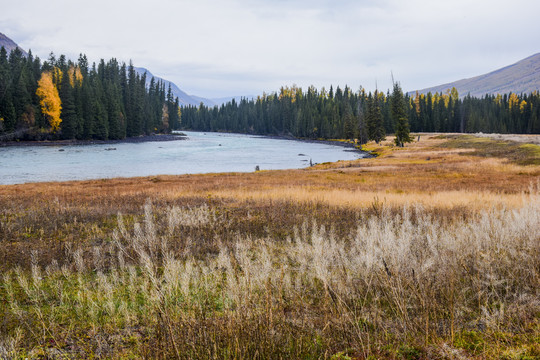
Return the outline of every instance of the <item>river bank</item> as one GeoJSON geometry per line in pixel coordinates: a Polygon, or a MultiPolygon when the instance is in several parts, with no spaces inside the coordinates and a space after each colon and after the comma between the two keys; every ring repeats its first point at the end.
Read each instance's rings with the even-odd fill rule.
{"type": "MultiPolygon", "coordinates": [[[[170,134],[159,134],[145,135],[134,137],[128,137],[123,139],[107,140],[50,140],[20,141],[16,140],[4,141],[0,141],[0,147],[31,146],[60,146],[83,145],[111,144],[130,143],[156,142],[167,141],[186,140],[189,136],[182,132],[170,134]]],[[[370,152],[362,150],[360,146],[349,141],[343,140],[336,140],[297,138],[292,136],[278,135],[257,135],[234,133],[222,133],[227,134],[249,135],[262,138],[281,140],[286,140],[297,141],[307,143],[323,144],[347,148],[351,152],[366,154],[365,158],[377,156],[370,152]]]]}
{"type": "Polygon", "coordinates": [[[128,143],[156,142],[165,141],[186,140],[186,135],[182,133],[178,134],[158,134],[146,135],[121,139],[109,140],[51,140],[29,141],[12,141],[0,142],[0,147],[21,146],[58,146],[81,145],[111,144],[128,143]]]}

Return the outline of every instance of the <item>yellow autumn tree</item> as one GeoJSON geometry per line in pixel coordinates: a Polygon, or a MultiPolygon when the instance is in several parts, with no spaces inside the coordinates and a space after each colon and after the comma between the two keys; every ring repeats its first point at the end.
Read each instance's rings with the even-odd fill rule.
{"type": "Polygon", "coordinates": [[[53,132],[55,132],[59,129],[61,122],[60,113],[61,115],[61,101],[59,95],[58,90],[53,81],[53,74],[48,71],[42,73],[40,80],[38,82],[38,86],[36,94],[39,98],[42,112],[48,119],[53,132]]]}
{"type": "Polygon", "coordinates": [[[82,83],[83,77],[80,69],[78,66],[76,67],[72,65],[68,70],[68,74],[71,87],[75,87],[75,84],[79,85],[82,83]]]}
{"type": "Polygon", "coordinates": [[[524,100],[522,100],[520,104],[520,112],[523,113],[526,111],[527,107],[527,102],[524,100]]]}
{"type": "Polygon", "coordinates": [[[518,108],[519,106],[519,100],[518,96],[514,93],[511,93],[508,100],[509,105],[509,109],[511,110],[514,108],[518,108]]]}
{"type": "Polygon", "coordinates": [[[159,130],[161,131],[166,131],[169,127],[169,113],[167,103],[164,103],[162,109],[162,129],[159,130]]]}

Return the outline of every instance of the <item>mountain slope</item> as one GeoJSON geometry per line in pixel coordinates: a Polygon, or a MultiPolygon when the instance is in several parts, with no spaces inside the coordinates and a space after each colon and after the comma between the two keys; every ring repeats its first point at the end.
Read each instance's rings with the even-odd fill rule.
{"type": "Polygon", "coordinates": [[[135,71],[140,75],[146,74],[146,80],[148,85],[153,77],[157,81],[162,81],[165,85],[165,89],[167,90],[170,84],[172,92],[174,96],[179,98],[179,102],[181,106],[188,105],[193,105],[198,106],[202,102],[208,106],[213,106],[216,104],[214,102],[208,99],[203,98],[195,96],[189,95],[180,89],[177,85],[172,82],[154,75],[147,69],[140,67],[134,67],[135,71]]]}
{"type": "Polygon", "coordinates": [[[5,48],[8,54],[13,50],[18,47],[22,52],[25,56],[28,56],[27,52],[22,49],[12,40],[2,33],[0,33],[0,48],[3,47],[5,48]]]}
{"type": "MultiPolygon", "coordinates": [[[[419,93],[438,92],[445,92],[453,87],[457,89],[459,94],[462,96],[469,94],[476,97],[481,97],[487,94],[524,93],[529,93],[540,90],[540,52],[518,62],[486,74],[441,85],[429,88],[418,90],[419,93]]],[[[414,94],[415,90],[409,93],[414,94]]]]}

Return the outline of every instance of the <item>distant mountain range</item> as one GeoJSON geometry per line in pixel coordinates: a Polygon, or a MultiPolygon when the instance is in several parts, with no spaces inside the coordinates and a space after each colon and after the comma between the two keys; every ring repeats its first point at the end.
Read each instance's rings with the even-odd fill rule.
{"type": "MultiPolygon", "coordinates": [[[[481,97],[487,94],[504,94],[512,92],[517,94],[524,93],[529,93],[540,90],[540,52],[518,62],[486,74],[441,85],[420,90],[417,92],[427,94],[425,93],[445,92],[453,87],[457,89],[460,96],[465,96],[468,94],[475,97],[481,97]]],[[[413,91],[408,94],[415,94],[417,91],[413,91]]]]}
{"type": "MultiPolygon", "coordinates": [[[[529,93],[535,91],[540,91],[540,52],[513,64],[486,74],[441,85],[423,89],[418,91],[419,93],[438,92],[445,92],[453,87],[457,89],[461,97],[469,94],[476,97],[481,97],[487,94],[522,93],[529,93]]],[[[171,81],[155,76],[146,68],[135,68],[140,75],[146,73],[148,84],[153,76],[156,81],[163,81],[167,89],[170,83],[174,96],[179,98],[179,101],[182,106],[190,105],[197,106],[202,102],[205,106],[219,106],[230,101],[234,98],[237,103],[243,98],[251,99],[254,96],[245,96],[229,97],[210,99],[188,94],[171,81]]],[[[26,55],[28,54],[13,41],[5,35],[0,32],[0,47],[5,47],[8,52],[18,47],[26,55]]],[[[414,95],[417,91],[412,91],[408,93],[414,95]]]]}

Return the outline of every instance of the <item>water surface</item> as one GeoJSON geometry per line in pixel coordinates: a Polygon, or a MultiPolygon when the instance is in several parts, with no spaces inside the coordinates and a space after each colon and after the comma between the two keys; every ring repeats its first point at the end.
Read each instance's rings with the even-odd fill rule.
{"type": "Polygon", "coordinates": [[[185,132],[188,136],[186,140],[136,143],[125,143],[88,145],[0,147],[0,184],[11,184],[31,182],[79,180],[106,178],[144,176],[166,174],[172,175],[179,174],[226,172],[253,172],[258,165],[260,170],[301,168],[309,166],[310,162],[317,163],[356,159],[364,155],[343,147],[325,144],[234,134],[185,132]]]}

